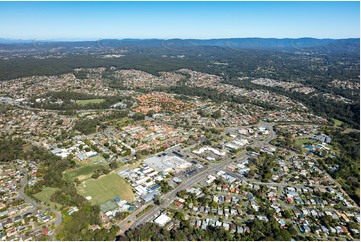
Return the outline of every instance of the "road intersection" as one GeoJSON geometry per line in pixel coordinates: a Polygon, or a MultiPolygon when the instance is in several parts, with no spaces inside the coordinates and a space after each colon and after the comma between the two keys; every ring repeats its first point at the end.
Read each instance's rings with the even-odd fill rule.
{"type": "MultiPolygon", "coordinates": [[[[141,212],[149,205],[154,204],[152,201],[142,206],[142,208],[133,213],[123,220],[119,225],[121,233],[124,233],[127,229],[136,227],[149,221],[160,212],[171,204],[174,199],[179,191],[184,190],[191,187],[205,179],[209,175],[226,168],[233,160],[231,157],[225,157],[220,163],[212,164],[208,165],[208,167],[194,176],[186,179],[181,183],[173,190],[161,196],[162,205],[155,206],[137,220],[136,216],[141,212]]],[[[253,148],[262,146],[269,143],[269,142],[277,137],[275,132],[273,129],[274,123],[259,122],[258,126],[262,126],[267,128],[270,132],[269,136],[266,140],[262,142],[258,141],[252,144],[253,148]]],[[[245,154],[238,154],[239,156],[235,159],[243,160],[249,157],[245,154]]]]}

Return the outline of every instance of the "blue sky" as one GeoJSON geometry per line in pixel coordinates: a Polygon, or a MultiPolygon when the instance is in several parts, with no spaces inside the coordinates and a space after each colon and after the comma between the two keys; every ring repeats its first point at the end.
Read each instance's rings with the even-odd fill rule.
{"type": "Polygon", "coordinates": [[[202,38],[261,37],[288,38],[308,37],[323,38],[358,38],[360,34],[360,2],[0,2],[0,38],[27,39],[89,39],[112,38],[202,38]]]}

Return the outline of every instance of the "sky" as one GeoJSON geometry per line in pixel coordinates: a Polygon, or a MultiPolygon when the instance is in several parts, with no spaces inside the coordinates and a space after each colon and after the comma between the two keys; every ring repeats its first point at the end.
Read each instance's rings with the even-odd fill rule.
{"type": "Polygon", "coordinates": [[[326,38],[360,38],[360,2],[354,2],[0,2],[0,38],[49,40],[50,39],[76,39],[80,40],[112,38],[159,38],[163,39],[180,38],[196,38],[200,39],[223,38],[259,37],[268,38],[296,38],[303,37],[326,38]]]}

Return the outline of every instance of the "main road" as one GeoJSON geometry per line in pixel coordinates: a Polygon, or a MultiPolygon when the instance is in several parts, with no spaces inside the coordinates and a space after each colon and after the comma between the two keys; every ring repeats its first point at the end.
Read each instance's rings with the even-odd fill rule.
{"type": "MultiPolygon", "coordinates": [[[[119,224],[120,228],[123,232],[127,227],[128,221],[131,221],[132,224],[129,228],[133,228],[148,221],[156,214],[162,210],[170,205],[176,196],[179,191],[189,188],[205,179],[208,175],[220,170],[233,161],[228,159],[221,163],[212,165],[207,168],[194,176],[188,179],[183,182],[173,190],[168,193],[160,197],[162,202],[160,206],[156,206],[150,210],[144,215],[138,219],[136,219],[136,215],[140,213],[143,209],[138,210],[137,212],[133,213],[125,219],[119,224]]],[[[144,205],[144,208],[153,203],[151,202],[144,205]]],[[[240,159],[244,159],[247,155],[243,155],[240,159]]]]}
{"type": "MultiPolygon", "coordinates": [[[[216,164],[211,165],[207,168],[194,176],[184,181],[178,186],[173,190],[168,193],[161,196],[161,205],[154,207],[141,217],[136,219],[137,214],[139,214],[144,208],[153,203],[151,202],[146,204],[140,209],[132,214],[122,221],[119,225],[121,232],[123,233],[129,228],[134,228],[142,224],[147,222],[153,218],[153,216],[169,206],[172,202],[176,196],[179,191],[184,190],[191,187],[205,179],[209,175],[224,168],[233,161],[228,157],[223,160],[223,162],[216,164]],[[129,227],[129,221],[131,225],[129,227]]],[[[270,132],[269,138],[265,141],[263,143],[268,143],[277,137],[273,129],[273,123],[267,123],[263,122],[258,125],[267,127],[270,132]]],[[[248,157],[247,155],[242,155],[236,159],[244,159],[248,157]]],[[[262,142],[255,142],[253,146],[261,146],[262,142]]]]}

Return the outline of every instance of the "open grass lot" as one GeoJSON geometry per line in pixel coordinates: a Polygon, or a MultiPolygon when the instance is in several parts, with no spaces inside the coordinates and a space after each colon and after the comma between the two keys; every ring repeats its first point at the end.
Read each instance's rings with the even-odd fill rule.
{"type": "Polygon", "coordinates": [[[104,99],[89,99],[87,100],[78,100],[75,102],[79,105],[95,104],[97,104],[101,103],[105,101],[104,99]]]}
{"type": "Polygon", "coordinates": [[[132,118],[124,117],[126,118],[121,118],[113,120],[108,121],[104,122],[109,125],[113,126],[119,129],[121,129],[121,128],[134,123],[134,120],[130,119],[132,118]]]}
{"type": "Polygon", "coordinates": [[[66,171],[64,174],[64,178],[69,181],[74,181],[75,178],[77,178],[81,181],[84,181],[90,178],[94,171],[103,167],[103,165],[101,164],[97,164],[93,165],[89,165],[83,166],[82,167],[66,171]]]}
{"type": "Polygon", "coordinates": [[[94,171],[104,166],[108,167],[107,166],[108,162],[107,164],[106,159],[99,155],[98,156],[92,157],[88,159],[86,159],[82,161],[78,161],[76,162],[78,166],[80,166],[81,167],[75,169],[69,170],[64,172],[64,178],[69,181],[73,181],[77,176],[80,181],[89,180],[94,171]]]}
{"type": "Polygon", "coordinates": [[[89,164],[95,164],[103,162],[106,162],[106,160],[103,156],[97,155],[99,156],[92,157],[85,160],[89,162],[89,164]]]}
{"type": "Polygon", "coordinates": [[[331,119],[334,121],[334,125],[339,127],[340,126],[344,123],[343,122],[339,120],[335,119],[331,119]]]}
{"type": "Polygon", "coordinates": [[[76,161],[76,164],[80,166],[87,166],[97,164],[104,164],[102,165],[106,164],[106,159],[100,155],[97,155],[97,156],[82,160],[80,160],[76,161]]]}
{"type": "Polygon", "coordinates": [[[125,165],[123,162],[123,165],[119,164],[118,165],[119,167],[114,171],[117,173],[122,170],[128,169],[132,170],[130,169],[134,169],[140,166],[141,162],[139,159],[138,161],[137,161],[133,164],[126,163],[125,165]]]}
{"type": "Polygon", "coordinates": [[[128,182],[123,179],[115,173],[113,173],[105,176],[103,176],[97,179],[90,179],[82,183],[77,187],[80,194],[85,197],[90,196],[92,197],[91,202],[93,204],[99,204],[119,196],[122,199],[129,201],[133,201],[134,197],[134,194],[131,187],[128,182]]]}
{"type": "Polygon", "coordinates": [[[310,143],[312,144],[319,143],[318,141],[310,139],[305,138],[301,138],[299,139],[295,139],[295,144],[298,145],[302,145],[306,143],[310,143]]]}
{"type": "Polygon", "coordinates": [[[35,197],[41,201],[44,202],[49,203],[52,208],[56,208],[55,207],[56,204],[58,208],[62,205],[60,205],[58,204],[50,201],[50,199],[54,192],[55,192],[60,189],[56,188],[46,187],[44,187],[42,191],[38,193],[34,194],[34,198],[35,197]]]}

